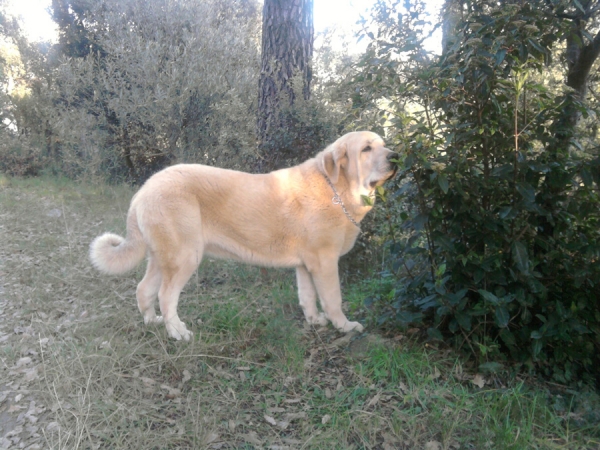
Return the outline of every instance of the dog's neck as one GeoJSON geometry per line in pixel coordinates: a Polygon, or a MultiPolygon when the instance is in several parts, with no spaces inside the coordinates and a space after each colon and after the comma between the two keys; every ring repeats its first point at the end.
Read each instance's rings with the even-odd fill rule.
{"type": "Polygon", "coordinates": [[[353,223],[360,231],[360,227],[359,223],[373,206],[369,205],[366,206],[362,198],[359,199],[359,203],[353,198],[345,202],[342,196],[347,189],[341,189],[338,193],[338,190],[324,171],[323,173],[324,177],[333,192],[332,203],[340,206],[343,212],[352,224],[353,223]],[[341,191],[342,195],[339,195],[341,191]]]}

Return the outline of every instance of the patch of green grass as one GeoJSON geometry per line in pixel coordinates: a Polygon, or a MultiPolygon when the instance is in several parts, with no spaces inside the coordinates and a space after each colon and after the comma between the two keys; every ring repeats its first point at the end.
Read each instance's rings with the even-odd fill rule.
{"type": "MultiPolygon", "coordinates": [[[[564,417],[557,415],[549,403],[547,392],[527,388],[523,382],[517,382],[514,386],[497,388],[477,388],[468,380],[456,379],[455,375],[463,371],[439,358],[434,352],[424,351],[412,345],[407,348],[377,346],[371,349],[368,358],[358,364],[357,370],[378,385],[400,384],[401,400],[398,405],[402,422],[411,422],[411,418],[420,417],[425,421],[430,439],[439,441],[445,448],[457,445],[461,448],[500,448],[505,449],[544,448],[592,448],[599,442],[594,438],[579,440],[587,432],[583,429],[569,429],[564,417]]],[[[599,427],[594,426],[596,434],[599,427]]],[[[412,427],[419,426],[413,422],[412,427]]]]}
{"type": "Polygon", "coordinates": [[[402,380],[410,386],[420,385],[425,381],[432,380],[439,371],[436,372],[436,367],[430,360],[428,351],[411,346],[407,347],[393,347],[386,345],[376,345],[371,349],[367,358],[363,361],[359,362],[357,370],[361,373],[372,378],[375,383],[385,383],[387,382],[396,383],[402,380]]]}
{"type": "Polygon", "coordinates": [[[215,333],[237,334],[250,325],[251,318],[243,314],[244,308],[243,304],[237,303],[226,303],[224,304],[220,304],[216,307],[210,308],[202,315],[206,317],[205,323],[208,325],[205,327],[215,333]]]}
{"type": "Polygon", "coordinates": [[[276,317],[266,323],[256,347],[265,353],[265,358],[271,361],[272,364],[277,364],[284,375],[289,376],[297,376],[302,375],[303,371],[304,358],[307,350],[307,342],[301,339],[297,326],[297,322],[293,322],[281,317],[276,317]]]}

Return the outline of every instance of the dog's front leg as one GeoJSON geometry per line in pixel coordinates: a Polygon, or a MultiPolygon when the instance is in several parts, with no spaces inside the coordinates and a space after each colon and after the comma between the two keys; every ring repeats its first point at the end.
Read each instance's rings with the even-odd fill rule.
{"type": "Polygon", "coordinates": [[[307,322],[312,325],[318,325],[322,326],[326,325],[328,321],[324,314],[318,312],[316,303],[317,297],[317,293],[311,276],[305,266],[296,267],[296,275],[297,279],[299,303],[304,313],[307,322]]]}
{"type": "Polygon", "coordinates": [[[342,301],[337,259],[326,258],[320,260],[310,272],[315,287],[318,293],[322,307],[326,316],[338,330],[345,332],[354,330],[362,332],[364,328],[360,323],[349,321],[342,310],[342,301]]]}

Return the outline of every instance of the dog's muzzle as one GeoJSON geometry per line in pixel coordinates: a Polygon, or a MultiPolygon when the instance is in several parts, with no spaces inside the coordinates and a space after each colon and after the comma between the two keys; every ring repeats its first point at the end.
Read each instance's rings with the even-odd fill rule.
{"type": "Polygon", "coordinates": [[[392,160],[397,160],[401,157],[398,153],[394,152],[390,153],[387,157],[387,159],[392,169],[392,173],[386,180],[386,181],[395,177],[399,167],[397,162],[396,162],[392,160]]]}

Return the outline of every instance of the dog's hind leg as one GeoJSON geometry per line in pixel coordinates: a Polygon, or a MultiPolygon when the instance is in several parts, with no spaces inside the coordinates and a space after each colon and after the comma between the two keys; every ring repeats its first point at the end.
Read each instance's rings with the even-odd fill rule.
{"type": "Polygon", "coordinates": [[[169,336],[178,340],[190,340],[193,335],[191,331],[187,330],[186,326],[180,319],[177,312],[179,298],[181,291],[199,265],[202,258],[202,251],[199,245],[196,249],[191,246],[193,248],[181,249],[175,260],[167,267],[162,268],[162,281],[158,295],[160,308],[169,336]]]}
{"type": "Polygon", "coordinates": [[[138,307],[144,319],[144,324],[157,323],[161,323],[163,320],[162,316],[156,316],[155,303],[162,281],[162,276],[158,265],[155,258],[151,255],[150,256],[145,275],[141,282],[138,284],[136,292],[138,307]]]}

